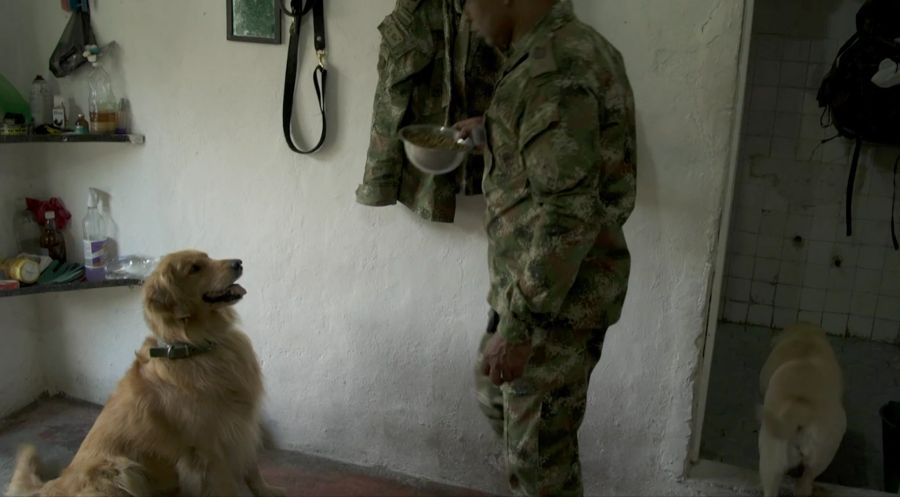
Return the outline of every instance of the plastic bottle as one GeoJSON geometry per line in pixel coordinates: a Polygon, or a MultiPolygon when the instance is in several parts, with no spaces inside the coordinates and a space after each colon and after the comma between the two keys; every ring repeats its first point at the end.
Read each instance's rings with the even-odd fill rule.
{"type": "Polygon", "coordinates": [[[112,84],[109,76],[96,59],[100,52],[98,48],[92,46],[91,55],[87,58],[93,64],[93,69],[89,77],[89,111],[90,133],[95,134],[111,134],[115,132],[117,119],[118,103],[112,88],[112,84]]]}
{"type": "Polygon", "coordinates": [[[32,82],[30,97],[30,105],[32,116],[32,124],[34,128],[42,125],[51,123],[52,98],[47,84],[41,75],[37,75],[32,82]]]}
{"type": "Polygon", "coordinates": [[[15,211],[14,226],[14,232],[17,244],[18,253],[23,253],[38,254],[40,250],[39,242],[41,234],[41,226],[35,222],[31,211],[27,209],[23,209],[15,211]]]}
{"type": "Polygon", "coordinates": [[[83,242],[85,273],[86,280],[93,282],[105,280],[106,265],[107,223],[98,208],[98,193],[96,189],[90,187],[88,196],[87,213],[83,220],[83,242]]]}
{"type": "Polygon", "coordinates": [[[44,213],[45,219],[45,224],[40,239],[40,245],[42,249],[46,250],[48,256],[55,260],[62,262],[66,262],[66,250],[65,241],[61,232],[56,228],[55,219],[55,212],[49,210],[44,213]]]}

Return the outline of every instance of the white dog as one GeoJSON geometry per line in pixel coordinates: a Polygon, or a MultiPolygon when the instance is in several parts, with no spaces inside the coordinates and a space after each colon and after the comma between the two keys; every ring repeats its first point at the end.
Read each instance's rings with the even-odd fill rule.
{"type": "Polygon", "coordinates": [[[777,497],[780,484],[786,472],[798,466],[802,468],[802,475],[796,484],[795,495],[808,496],[812,494],[813,482],[830,464],[836,453],[846,430],[846,414],[842,404],[843,390],[841,369],[823,329],[808,323],[789,326],[776,340],[775,345],[760,374],[760,379],[764,400],[761,428],[759,432],[759,471],[765,497],[777,497]]]}

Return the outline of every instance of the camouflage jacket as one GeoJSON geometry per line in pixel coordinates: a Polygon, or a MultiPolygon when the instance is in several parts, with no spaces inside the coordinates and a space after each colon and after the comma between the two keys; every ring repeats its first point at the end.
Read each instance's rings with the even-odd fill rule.
{"type": "Polygon", "coordinates": [[[490,292],[488,301],[500,315],[498,332],[512,342],[527,340],[533,328],[561,325],[578,329],[604,328],[618,321],[627,287],[631,260],[621,228],[634,208],[636,169],[634,101],[620,53],[592,28],[578,21],[568,0],[560,0],[538,25],[515,43],[500,76],[486,119],[489,147],[483,185],[487,205],[486,228],[489,239],[490,292]]]}
{"type": "Polygon", "coordinates": [[[423,174],[408,163],[397,135],[400,128],[412,123],[451,124],[463,118],[483,114],[489,105],[495,79],[501,64],[501,54],[489,47],[472,32],[462,14],[462,0],[398,0],[395,9],[379,26],[382,37],[378,65],[379,82],[376,90],[370,141],[363,182],[356,191],[357,203],[373,206],[392,205],[399,201],[425,219],[440,222],[453,222],[457,193],[463,191],[468,195],[480,194],[483,171],[483,157],[475,155],[454,172],[439,176],[423,174]]]}

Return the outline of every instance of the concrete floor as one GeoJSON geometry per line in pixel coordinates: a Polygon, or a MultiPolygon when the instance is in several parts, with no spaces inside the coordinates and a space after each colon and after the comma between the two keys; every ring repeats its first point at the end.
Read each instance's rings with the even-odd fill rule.
{"type": "MultiPolygon", "coordinates": [[[[701,458],[756,470],[758,463],[757,437],[758,433],[757,407],[761,404],[759,389],[759,372],[770,350],[771,339],[776,335],[772,329],[722,322],[717,329],[701,448],[701,458]]],[[[852,487],[883,490],[882,431],[878,409],[889,401],[900,400],[900,347],[852,338],[831,337],[831,341],[843,369],[845,382],[845,406],[848,417],[848,429],[838,453],[828,470],[820,477],[820,481],[852,487]]]]}
{"type": "MultiPolygon", "coordinates": [[[[485,494],[471,490],[435,484],[402,476],[285,451],[265,450],[262,455],[261,470],[269,483],[282,487],[289,496],[394,496],[401,497],[424,496],[484,496],[485,494]]],[[[71,460],[100,411],[100,407],[89,403],[56,397],[41,400],[0,422],[0,490],[5,489],[11,475],[16,449],[22,443],[37,444],[44,466],[45,479],[53,478],[71,460]]]]}

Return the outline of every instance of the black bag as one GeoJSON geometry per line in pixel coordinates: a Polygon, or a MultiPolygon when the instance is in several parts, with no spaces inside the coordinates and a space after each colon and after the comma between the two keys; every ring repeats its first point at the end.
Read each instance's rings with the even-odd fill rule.
{"type": "MultiPolygon", "coordinates": [[[[900,145],[900,85],[885,89],[873,84],[871,79],[879,70],[880,63],[886,58],[900,63],[900,0],[867,0],[857,13],[856,20],[857,32],[841,47],[829,72],[825,77],[818,92],[817,100],[829,118],[828,123],[833,126],[839,135],[856,141],[846,195],[846,209],[847,237],[852,234],[852,192],[860,154],[863,142],[890,145],[900,145]]],[[[900,248],[895,232],[892,212],[891,231],[895,249],[900,248]]]]}
{"type": "Polygon", "coordinates": [[[50,71],[57,77],[63,77],[73,73],[79,67],[86,62],[83,52],[86,45],[96,45],[96,39],[91,27],[89,10],[87,1],[83,1],[80,8],[72,13],[68,23],[50,58],[49,65],[50,71]]]}

